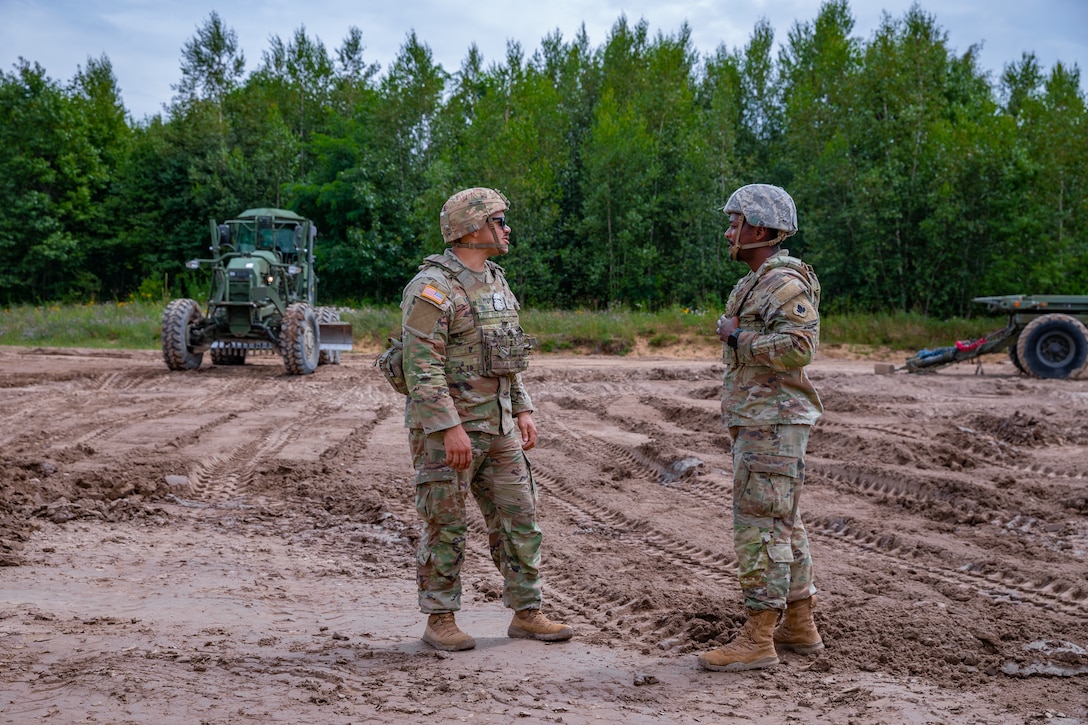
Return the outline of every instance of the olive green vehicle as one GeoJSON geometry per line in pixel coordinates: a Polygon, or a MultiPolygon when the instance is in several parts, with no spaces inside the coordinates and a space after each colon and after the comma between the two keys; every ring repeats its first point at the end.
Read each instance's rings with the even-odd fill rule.
{"type": "Polygon", "coordinates": [[[1007,326],[975,341],[959,341],[953,346],[921,351],[906,361],[906,369],[910,372],[928,372],[947,365],[1007,349],[1010,360],[1021,373],[1038,378],[1072,378],[1082,376],[1088,368],[1088,296],[1007,295],[974,298],[973,302],[985,304],[988,311],[1008,314],[1007,326]]]}
{"type": "Polygon", "coordinates": [[[212,278],[209,296],[205,308],[192,299],[175,299],[168,304],[162,316],[162,351],[167,367],[172,370],[192,370],[200,367],[204,352],[208,352],[214,365],[243,365],[249,353],[281,354],[288,374],[311,375],[320,364],[340,364],[340,352],[352,350],[351,324],[341,323],[337,309],[315,306],[314,244],[318,233],[313,222],[285,209],[255,208],[221,224],[211,221],[211,259],[192,259],[185,264],[190,269],[211,268],[212,278]]]}

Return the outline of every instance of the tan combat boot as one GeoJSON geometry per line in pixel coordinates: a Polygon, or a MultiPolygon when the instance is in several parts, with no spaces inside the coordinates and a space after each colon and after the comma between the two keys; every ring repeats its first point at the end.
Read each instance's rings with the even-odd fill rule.
{"type": "Polygon", "coordinates": [[[773,633],[773,642],[776,647],[802,654],[811,654],[824,649],[824,645],[813,620],[812,611],[816,604],[816,598],[813,596],[806,599],[789,602],[782,621],[773,633]]]}
{"type": "Polygon", "coordinates": [[[425,632],[422,638],[423,641],[436,649],[444,651],[459,651],[473,649],[476,643],[472,637],[459,629],[456,623],[454,613],[429,614],[425,632]]]}
{"type": "Polygon", "coordinates": [[[704,669],[716,671],[738,671],[767,668],[779,663],[772,639],[774,627],[779,614],[778,610],[756,610],[748,609],[748,619],[740,632],[728,645],[699,655],[698,662],[704,669]]]}
{"type": "Polygon", "coordinates": [[[508,629],[508,636],[512,638],[526,638],[544,641],[560,641],[569,640],[574,633],[571,627],[551,621],[537,609],[526,609],[524,610],[516,611],[508,629]]]}

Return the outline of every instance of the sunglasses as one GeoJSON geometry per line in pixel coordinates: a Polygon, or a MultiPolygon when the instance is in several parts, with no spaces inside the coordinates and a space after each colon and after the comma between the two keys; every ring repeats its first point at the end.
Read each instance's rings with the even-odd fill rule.
{"type": "Polygon", "coordinates": [[[506,228],[506,221],[505,217],[493,217],[488,220],[495,223],[502,228],[506,228]]]}

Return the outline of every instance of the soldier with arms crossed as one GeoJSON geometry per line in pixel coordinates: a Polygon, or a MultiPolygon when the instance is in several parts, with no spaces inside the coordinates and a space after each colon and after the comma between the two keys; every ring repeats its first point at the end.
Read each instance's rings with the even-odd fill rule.
{"type": "Polygon", "coordinates": [[[699,655],[699,665],[708,670],[731,671],[767,668],[778,663],[776,647],[810,655],[824,647],[812,617],[815,589],[807,534],[800,516],[799,504],[804,478],[804,459],[810,431],[823,412],[818,394],[805,372],[818,346],[820,284],[812,268],[779,247],[781,242],[798,230],[794,200],[781,188],[765,184],[750,184],[735,191],[723,209],[729,216],[728,240],[731,258],[747,263],[751,271],[734,286],[716,331],[723,343],[724,374],[722,400],[723,420],[731,435],[734,479],[733,500],[733,539],[748,619],[735,639],[725,646],[699,655]]]}
{"type": "Polygon", "coordinates": [[[515,611],[507,635],[555,642],[573,637],[572,628],[551,621],[541,613],[540,549],[542,534],[536,519],[537,494],[526,452],[538,441],[531,400],[522,383],[520,372],[527,368],[532,341],[519,326],[519,303],[506,282],[503,269],[488,258],[508,253],[510,228],[504,220],[509,201],[495,189],[470,188],[453,195],[441,209],[440,226],[444,241],[452,246],[442,254],[429,256],[402,293],[403,372],[408,391],[405,418],[415,473],[416,506],[425,526],[417,554],[419,608],[429,616],[422,641],[439,650],[454,651],[472,649],[476,641],[457,626],[454,613],[461,608],[461,570],[467,542],[466,499],[471,492],[486,521],[491,558],[504,578],[503,603],[515,611]]]}

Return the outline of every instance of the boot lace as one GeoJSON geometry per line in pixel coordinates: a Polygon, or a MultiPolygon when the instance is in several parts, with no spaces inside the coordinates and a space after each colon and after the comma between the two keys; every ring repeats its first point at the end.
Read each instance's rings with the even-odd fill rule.
{"type": "Polygon", "coordinates": [[[445,613],[436,616],[431,625],[432,630],[441,637],[445,638],[446,636],[459,633],[453,615],[449,613],[445,613]]]}

